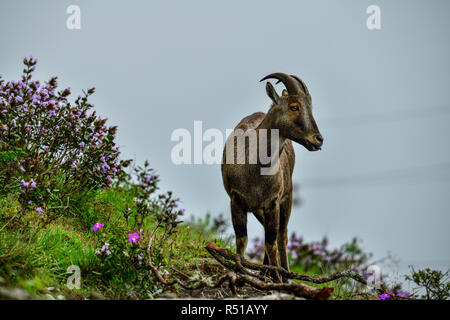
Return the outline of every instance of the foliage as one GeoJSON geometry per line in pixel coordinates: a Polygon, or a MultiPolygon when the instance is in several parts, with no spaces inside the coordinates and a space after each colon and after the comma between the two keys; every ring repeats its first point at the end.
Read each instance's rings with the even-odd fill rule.
{"type": "Polygon", "coordinates": [[[126,287],[121,289],[126,290],[131,297],[142,297],[151,298],[161,290],[145,262],[150,258],[154,265],[159,266],[163,274],[168,274],[168,270],[163,266],[167,261],[165,251],[168,247],[169,238],[177,232],[177,227],[181,222],[180,217],[184,214],[184,209],[178,209],[178,198],[174,199],[171,192],[153,197],[153,193],[157,190],[158,176],[152,173],[147,161],[144,166],[135,168],[136,183],[129,182],[123,184],[121,188],[135,196],[132,203],[126,202],[120,217],[113,224],[111,220],[102,220],[93,224],[92,230],[96,236],[97,244],[96,254],[100,260],[100,271],[103,281],[112,281],[125,283],[126,287]],[[149,257],[147,249],[150,238],[153,239],[155,249],[149,257]]]}
{"type": "Polygon", "coordinates": [[[416,271],[411,266],[411,275],[406,275],[405,278],[406,280],[411,281],[417,286],[414,290],[424,290],[425,294],[420,295],[422,299],[433,300],[446,300],[450,298],[450,290],[449,271],[444,272],[440,270],[432,270],[428,268],[416,271]]]}
{"type": "Polygon", "coordinates": [[[124,162],[119,161],[119,147],[114,143],[117,127],[105,125],[107,120],[96,116],[96,112],[92,110],[93,106],[87,98],[95,92],[94,87],[88,90],[73,103],[69,103],[70,87],[58,91],[57,78],[53,77],[45,85],[31,79],[37,62],[32,56],[24,59],[25,68],[19,81],[5,81],[0,78],[0,192],[4,194],[14,193],[18,195],[18,200],[24,209],[29,207],[36,209],[38,213],[51,213],[53,204],[59,207],[67,204],[72,195],[97,189],[110,187],[115,179],[121,175],[124,162]]]}
{"type": "MultiPolygon", "coordinates": [[[[8,82],[0,80],[0,225],[1,234],[0,257],[1,264],[0,275],[14,282],[31,281],[32,276],[40,278],[45,273],[45,282],[54,282],[62,285],[62,279],[67,278],[66,269],[72,265],[78,265],[82,271],[85,283],[112,297],[150,297],[159,292],[156,281],[145,263],[148,258],[166,274],[167,253],[173,253],[176,242],[184,239],[176,237],[184,210],[179,207],[179,199],[173,197],[172,192],[157,194],[159,177],[146,161],[143,166],[136,166],[130,175],[123,170],[131,161],[119,160],[119,147],[114,143],[117,127],[106,125],[106,120],[97,116],[87,98],[94,93],[94,88],[90,89],[72,103],[68,101],[70,88],[58,92],[56,76],[44,84],[31,80],[37,60],[30,57],[24,59],[25,68],[21,80],[8,82]],[[149,257],[146,248],[151,237],[155,248],[149,257]],[[114,292],[108,292],[109,288],[114,288],[114,292]]],[[[190,237],[190,232],[182,231],[183,237],[190,237]]],[[[34,289],[43,290],[41,284],[34,289]]],[[[195,243],[196,248],[203,246],[195,243]]],[[[193,241],[203,241],[199,238],[193,241]]]]}

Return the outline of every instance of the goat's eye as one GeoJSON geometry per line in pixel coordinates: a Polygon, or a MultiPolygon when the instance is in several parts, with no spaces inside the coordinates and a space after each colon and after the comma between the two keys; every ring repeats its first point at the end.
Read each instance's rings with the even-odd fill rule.
{"type": "Polygon", "coordinates": [[[295,105],[294,106],[290,106],[290,109],[293,111],[298,111],[299,110],[299,106],[295,105]]]}

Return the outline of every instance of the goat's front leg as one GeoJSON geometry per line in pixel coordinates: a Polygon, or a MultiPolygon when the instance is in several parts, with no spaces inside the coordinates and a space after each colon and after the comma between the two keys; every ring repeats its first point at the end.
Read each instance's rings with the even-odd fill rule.
{"type": "Polygon", "coordinates": [[[292,190],[288,197],[282,200],[280,207],[280,225],[277,242],[278,242],[278,251],[279,249],[281,267],[282,267],[287,271],[289,271],[289,268],[287,252],[288,236],[287,232],[288,232],[287,228],[290,216],[292,205],[292,190]]]}
{"type": "Polygon", "coordinates": [[[247,213],[235,199],[231,199],[231,206],[232,222],[235,233],[236,239],[236,250],[237,254],[243,257],[247,244],[247,213]]]}
{"type": "MultiPolygon", "coordinates": [[[[265,249],[270,265],[278,266],[278,255],[277,238],[279,229],[280,217],[280,207],[278,202],[274,201],[270,208],[264,211],[264,218],[265,240],[265,249]]],[[[275,280],[281,283],[281,278],[277,271],[275,274],[275,280]]]]}

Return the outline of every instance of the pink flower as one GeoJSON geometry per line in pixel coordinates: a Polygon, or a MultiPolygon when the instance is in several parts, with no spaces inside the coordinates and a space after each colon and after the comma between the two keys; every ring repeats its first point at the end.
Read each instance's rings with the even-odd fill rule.
{"type": "Polygon", "coordinates": [[[132,234],[129,234],[128,242],[129,241],[133,243],[137,243],[138,239],[140,238],[139,234],[135,233],[130,233],[132,234]]]}
{"type": "Polygon", "coordinates": [[[391,293],[389,292],[390,293],[385,293],[380,295],[380,299],[383,300],[389,299],[391,297],[391,293]]]}
{"type": "Polygon", "coordinates": [[[96,222],[98,223],[95,223],[93,227],[93,231],[96,231],[100,229],[104,226],[104,224],[100,222],[96,222]]]}

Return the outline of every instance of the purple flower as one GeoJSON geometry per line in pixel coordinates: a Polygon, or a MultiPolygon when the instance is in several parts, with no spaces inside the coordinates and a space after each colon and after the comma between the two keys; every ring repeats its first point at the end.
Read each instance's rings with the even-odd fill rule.
{"type": "Polygon", "coordinates": [[[397,293],[398,298],[399,297],[408,298],[412,295],[408,292],[406,291],[402,292],[397,293]]]}
{"type": "Polygon", "coordinates": [[[48,114],[50,117],[55,116],[56,116],[56,114],[54,110],[50,110],[48,114]]]}
{"type": "Polygon", "coordinates": [[[294,259],[294,260],[298,258],[298,254],[297,251],[293,250],[291,253],[292,259],[294,259]]]}
{"type": "Polygon", "coordinates": [[[21,182],[22,186],[26,188],[28,188],[30,183],[25,181],[22,179],[21,182]]]}
{"type": "Polygon", "coordinates": [[[28,182],[27,182],[22,179],[21,181],[21,185],[27,189],[30,187],[32,188],[36,188],[36,182],[32,179],[28,182]]]}
{"type": "Polygon", "coordinates": [[[106,173],[107,171],[108,169],[109,171],[110,167],[107,163],[105,163],[102,165],[103,173],[106,173]]]}
{"type": "Polygon", "coordinates": [[[34,210],[40,215],[43,213],[45,213],[45,211],[40,207],[39,207],[34,210]]]}
{"type": "Polygon", "coordinates": [[[104,244],[101,249],[102,252],[108,251],[109,247],[109,243],[104,243],[104,244]]]}
{"type": "Polygon", "coordinates": [[[389,292],[390,293],[385,293],[380,295],[380,299],[383,300],[389,299],[391,297],[391,293],[389,292]]]}
{"type": "Polygon", "coordinates": [[[49,146],[43,146],[44,151],[48,152],[47,151],[49,150],[49,146]]]}
{"type": "Polygon", "coordinates": [[[130,233],[132,234],[129,234],[128,242],[129,241],[133,243],[137,243],[138,239],[140,238],[139,234],[135,233],[130,233]]]}
{"type": "Polygon", "coordinates": [[[79,145],[80,147],[84,147],[85,145],[85,143],[84,142],[80,142],[79,145]]]}
{"type": "Polygon", "coordinates": [[[142,202],[142,200],[140,199],[136,199],[133,201],[137,204],[141,204],[142,202]]]}
{"type": "Polygon", "coordinates": [[[96,231],[102,228],[103,228],[104,224],[100,222],[96,222],[98,223],[95,223],[93,227],[93,231],[96,231]]]}
{"type": "Polygon", "coordinates": [[[169,275],[169,271],[165,269],[161,270],[161,272],[165,275],[169,275]]]}

